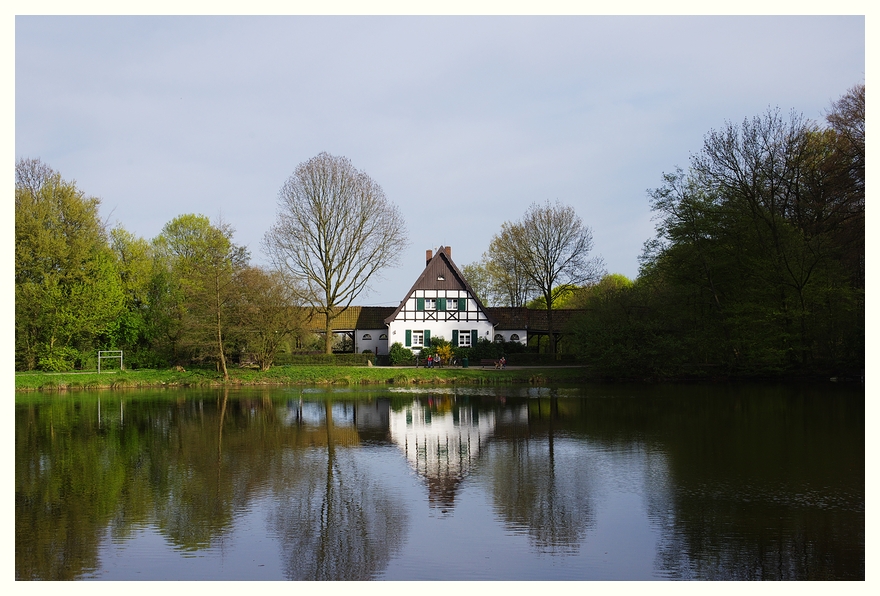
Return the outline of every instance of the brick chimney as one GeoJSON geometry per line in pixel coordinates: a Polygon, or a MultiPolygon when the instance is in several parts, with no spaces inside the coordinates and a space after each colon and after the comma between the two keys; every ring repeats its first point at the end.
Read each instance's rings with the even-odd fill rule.
{"type": "Polygon", "coordinates": [[[427,249],[429,250],[426,250],[426,264],[431,261],[432,257],[433,257],[433,253],[431,249],[427,249]]]}

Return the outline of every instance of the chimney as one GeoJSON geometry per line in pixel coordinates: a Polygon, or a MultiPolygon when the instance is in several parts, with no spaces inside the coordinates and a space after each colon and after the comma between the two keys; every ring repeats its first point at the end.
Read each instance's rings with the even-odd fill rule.
{"type": "Polygon", "coordinates": [[[431,249],[427,249],[429,250],[426,250],[426,264],[431,261],[432,257],[433,257],[433,253],[431,249]]]}
{"type": "Polygon", "coordinates": [[[451,248],[450,246],[446,246],[445,249],[445,251],[449,260],[451,260],[451,248]]]}

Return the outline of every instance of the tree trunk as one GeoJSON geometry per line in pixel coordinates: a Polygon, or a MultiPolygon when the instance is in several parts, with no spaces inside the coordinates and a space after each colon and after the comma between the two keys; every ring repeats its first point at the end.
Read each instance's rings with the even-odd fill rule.
{"type": "Polygon", "coordinates": [[[325,354],[332,354],[333,332],[332,334],[331,316],[329,312],[325,312],[325,354]]]}
{"type": "Polygon", "coordinates": [[[547,307],[547,328],[549,342],[548,347],[549,354],[556,355],[556,337],[553,322],[553,314],[552,305],[549,294],[545,295],[547,307]]]}
{"type": "Polygon", "coordinates": [[[217,301],[217,330],[218,352],[218,360],[220,367],[220,371],[223,375],[224,381],[228,381],[229,377],[227,367],[224,351],[222,336],[221,309],[220,304],[219,290],[218,288],[217,301]]]}

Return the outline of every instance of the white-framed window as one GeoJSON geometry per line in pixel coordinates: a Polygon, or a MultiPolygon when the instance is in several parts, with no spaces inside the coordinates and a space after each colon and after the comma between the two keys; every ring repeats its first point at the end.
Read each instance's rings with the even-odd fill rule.
{"type": "Polygon", "coordinates": [[[510,341],[520,341],[520,337],[519,335],[514,333],[514,334],[511,335],[510,341]]]}
{"type": "Polygon", "coordinates": [[[367,333],[366,333],[362,336],[362,340],[367,341],[372,340],[371,334],[367,333]]]}
{"type": "Polygon", "coordinates": [[[497,343],[502,343],[504,342],[504,338],[502,334],[496,334],[494,337],[494,341],[497,343]]]}
{"type": "Polygon", "coordinates": [[[447,311],[457,311],[458,309],[458,299],[456,298],[449,298],[446,302],[446,307],[447,311]]]}
{"type": "Polygon", "coordinates": [[[436,310],[437,306],[437,302],[436,298],[425,298],[425,310],[436,310]]]}
{"type": "Polygon", "coordinates": [[[424,345],[424,332],[421,330],[413,330],[412,333],[412,347],[420,347],[424,345]]]}
{"type": "Polygon", "coordinates": [[[459,330],[458,335],[459,343],[459,347],[471,347],[471,334],[470,330],[459,330]]]}
{"type": "Polygon", "coordinates": [[[387,340],[388,338],[388,337],[387,333],[381,333],[379,337],[380,340],[387,340]]]}

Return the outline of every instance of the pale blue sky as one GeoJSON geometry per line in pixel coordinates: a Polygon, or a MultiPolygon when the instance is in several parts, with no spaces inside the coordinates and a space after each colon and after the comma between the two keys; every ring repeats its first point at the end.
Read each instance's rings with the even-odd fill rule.
{"type": "Polygon", "coordinates": [[[478,260],[503,222],[520,218],[531,202],[558,201],[571,205],[594,232],[595,254],[603,256],[609,271],[635,278],[642,244],[654,234],[646,191],[659,185],[663,173],[687,164],[709,130],[761,114],[773,106],[819,121],[832,102],[866,77],[864,16],[769,17],[20,17],[15,18],[15,156],[41,159],[87,193],[101,198],[103,216],[144,238],[153,238],[168,221],[183,213],[198,213],[233,224],[236,242],[249,246],[255,263],[266,263],[259,242],[275,219],[278,191],[297,165],[322,151],[346,156],[382,186],[389,200],[400,206],[412,242],[398,269],[388,270],[359,304],[397,305],[424,266],[425,250],[448,244],[459,267],[478,260]]]}

